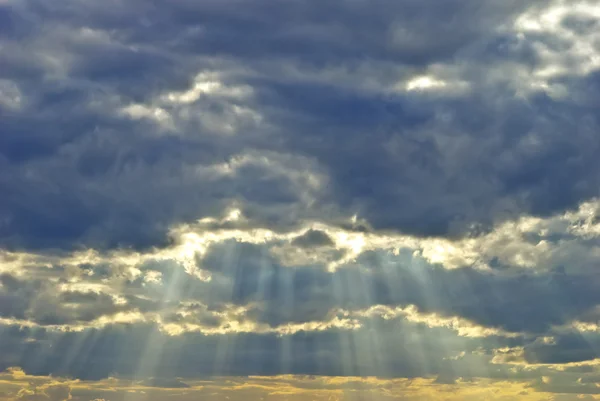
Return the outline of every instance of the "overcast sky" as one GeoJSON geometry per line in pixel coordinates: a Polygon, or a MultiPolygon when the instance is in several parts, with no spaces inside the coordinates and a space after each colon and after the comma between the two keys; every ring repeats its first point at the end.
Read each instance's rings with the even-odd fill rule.
{"type": "Polygon", "coordinates": [[[285,400],[295,401],[422,400],[600,400],[600,4],[589,0],[0,0],[0,401],[285,400]]]}

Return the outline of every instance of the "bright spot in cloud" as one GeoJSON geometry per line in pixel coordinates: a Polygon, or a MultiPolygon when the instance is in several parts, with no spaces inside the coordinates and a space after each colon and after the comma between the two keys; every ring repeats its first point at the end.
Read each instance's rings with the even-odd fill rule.
{"type": "Polygon", "coordinates": [[[444,81],[428,76],[420,76],[410,80],[406,84],[406,90],[410,91],[421,90],[425,90],[436,89],[446,87],[446,83],[444,81]]]}

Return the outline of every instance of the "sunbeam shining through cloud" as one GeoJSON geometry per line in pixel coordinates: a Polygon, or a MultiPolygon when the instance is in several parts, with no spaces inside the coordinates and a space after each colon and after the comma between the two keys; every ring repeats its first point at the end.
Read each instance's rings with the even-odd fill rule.
{"type": "Polygon", "coordinates": [[[357,401],[362,400],[600,400],[600,3],[588,0],[85,0],[0,0],[0,401],[287,400],[357,401]]]}

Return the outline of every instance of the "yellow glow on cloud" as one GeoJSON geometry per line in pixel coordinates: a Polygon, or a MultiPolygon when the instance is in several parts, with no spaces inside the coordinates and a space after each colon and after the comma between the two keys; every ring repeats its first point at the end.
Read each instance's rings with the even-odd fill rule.
{"type": "MultiPolygon", "coordinates": [[[[418,238],[399,234],[350,231],[343,228],[309,221],[306,226],[290,232],[277,232],[264,228],[250,227],[241,209],[233,205],[220,218],[172,228],[173,245],[168,248],[150,250],[142,253],[128,250],[101,252],[93,250],[78,251],[68,255],[40,255],[28,253],[4,251],[0,253],[0,272],[7,272],[21,279],[34,278],[40,267],[64,266],[65,280],[57,284],[57,290],[102,293],[111,296],[121,304],[125,302],[120,293],[121,284],[139,277],[148,285],[162,281],[162,273],[151,271],[144,273],[141,264],[151,261],[175,261],[184,266],[187,273],[208,282],[212,276],[198,262],[211,245],[228,240],[234,240],[265,246],[275,256],[288,255],[291,268],[307,263],[321,265],[324,269],[335,270],[352,263],[364,251],[379,250],[398,254],[401,249],[411,250],[415,256],[449,269],[467,266],[489,271],[488,261],[494,259],[513,268],[506,271],[494,272],[494,274],[521,274],[520,270],[544,271],[560,266],[577,271],[600,259],[600,246],[587,246],[584,253],[578,242],[600,237],[599,200],[593,200],[581,204],[577,210],[545,218],[523,217],[497,225],[493,231],[478,237],[453,240],[438,238],[418,238]],[[322,249],[313,251],[292,247],[292,241],[309,229],[322,230],[334,241],[322,249]],[[96,281],[88,279],[89,272],[80,268],[81,264],[104,264],[111,266],[115,273],[113,277],[96,281]],[[569,239],[555,242],[542,238],[553,234],[570,235],[569,239]],[[340,251],[337,259],[331,257],[331,252],[340,251]]],[[[199,331],[207,333],[250,332],[292,333],[300,330],[317,331],[335,327],[351,331],[361,326],[353,318],[377,313],[380,317],[402,318],[436,327],[447,327],[466,337],[483,337],[491,335],[511,336],[499,330],[480,327],[465,319],[420,313],[413,307],[388,309],[375,306],[369,311],[357,311],[355,316],[348,316],[322,322],[311,322],[273,328],[233,319],[227,314],[220,317],[229,325],[215,328],[208,328],[198,324],[164,324],[156,314],[135,312],[107,316],[84,325],[44,326],[50,329],[80,331],[88,327],[97,327],[120,322],[156,322],[169,334],[179,334],[190,331],[199,331]]],[[[581,331],[600,331],[595,323],[575,322],[569,328],[581,331]]],[[[5,319],[1,321],[33,327],[34,323],[24,320],[5,319]]],[[[229,309],[227,313],[237,313],[229,309]]]]}
{"type": "Polygon", "coordinates": [[[403,318],[410,322],[417,323],[422,323],[430,327],[444,327],[456,331],[459,336],[468,337],[487,337],[493,335],[507,337],[517,337],[519,334],[506,332],[499,329],[489,328],[478,325],[466,319],[458,317],[445,317],[435,313],[420,313],[414,305],[406,307],[390,307],[383,305],[377,305],[365,310],[353,312],[350,314],[367,317],[378,316],[384,319],[389,320],[399,318],[403,318]]]}
{"type": "Polygon", "coordinates": [[[332,237],[337,247],[341,249],[346,249],[350,251],[348,257],[342,261],[345,262],[350,260],[355,257],[362,252],[365,248],[366,242],[366,238],[362,233],[358,233],[336,232],[332,237]]]}
{"type": "Polygon", "coordinates": [[[197,324],[189,323],[160,323],[160,327],[165,333],[173,336],[177,336],[190,332],[198,332],[207,335],[219,335],[231,333],[258,333],[265,334],[270,333],[280,335],[288,335],[303,331],[311,331],[313,332],[324,331],[336,328],[346,330],[355,330],[362,327],[360,321],[354,318],[334,316],[333,318],[323,321],[313,321],[302,323],[290,323],[272,327],[266,324],[257,323],[243,318],[248,309],[242,307],[236,307],[224,312],[214,313],[214,315],[224,318],[223,323],[218,327],[208,327],[197,324]]]}
{"type": "MultiPolygon", "coordinates": [[[[28,272],[22,268],[28,265],[46,266],[59,265],[76,267],[82,264],[95,264],[107,262],[126,267],[133,278],[141,273],[136,266],[150,260],[171,259],[181,261],[190,266],[194,265],[196,255],[202,255],[211,244],[231,239],[256,244],[264,244],[274,241],[291,241],[309,229],[322,230],[334,239],[336,249],[347,250],[349,255],[334,267],[343,265],[361,252],[368,250],[388,250],[395,253],[402,248],[417,250],[419,255],[431,263],[438,263],[447,268],[470,266],[486,269],[485,261],[495,257],[506,264],[527,269],[540,269],[554,257],[555,248],[569,244],[553,244],[543,240],[537,243],[523,241],[523,234],[530,233],[545,236],[554,233],[568,233],[582,239],[600,238],[600,221],[595,216],[600,207],[599,200],[593,200],[582,204],[578,210],[544,219],[529,217],[524,217],[498,225],[493,231],[480,237],[455,240],[436,238],[417,238],[405,235],[353,232],[336,227],[314,222],[294,231],[283,233],[261,228],[244,228],[245,218],[240,208],[232,208],[220,219],[200,220],[197,225],[183,225],[172,229],[170,234],[175,242],[171,248],[151,250],[145,253],[123,250],[103,253],[93,250],[78,251],[66,256],[38,255],[29,253],[4,251],[0,253],[0,271],[13,273],[19,275],[28,272]],[[234,222],[233,228],[207,229],[204,225],[216,222],[234,222]],[[235,223],[240,223],[240,228],[235,228],[235,223]]],[[[564,250],[559,254],[565,256],[564,250]]]]}
{"type": "Polygon", "coordinates": [[[282,376],[262,377],[258,376],[244,377],[219,377],[201,380],[181,380],[190,387],[176,388],[163,388],[125,379],[111,378],[95,381],[71,380],[59,377],[37,376],[30,375],[18,368],[12,368],[0,374],[0,400],[5,401],[17,399],[21,396],[29,395],[50,401],[62,401],[67,398],[76,401],[123,399],[158,401],[166,399],[188,401],[200,399],[216,401],[225,399],[233,401],[285,400],[292,401],[318,400],[323,401],[352,401],[357,399],[396,400],[454,401],[505,400],[546,401],[552,398],[552,394],[535,390],[525,381],[498,381],[487,379],[477,379],[470,381],[458,380],[453,384],[436,383],[435,378],[389,379],[369,377],[330,377],[282,376]]]}

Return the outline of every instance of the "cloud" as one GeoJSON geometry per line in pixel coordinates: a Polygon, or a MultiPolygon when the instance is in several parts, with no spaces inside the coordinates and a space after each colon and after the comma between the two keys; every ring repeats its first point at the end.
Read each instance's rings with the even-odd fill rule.
{"type": "MultiPolygon", "coordinates": [[[[471,377],[475,369],[484,369],[495,378],[515,364],[563,364],[596,359],[594,348],[567,341],[564,333],[594,333],[597,313],[596,281],[590,267],[564,268],[550,258],[555,267],[506,265],[500,269],[495,261],[508,249],[526,254],[532,243],[548,242],[543,252],[563,258],[595,235],[593,205],[583,205],[580,211],[545,219],[533,219],[513,222],[479,238],[452,242],[348,231],[322,225],[319,230],[330,239],[326,249],[347,249],[345,259],[331,270],[328,257],[318,253],[305,264],[285,265],[280,258],[282,249],[308,251],[296,241],[312,231],[247,233],[243,216],[237,216],[231,223],[241,222],[241,228],[225,227],[210,232],[185,233],[172,247],[149,252],[77,253],[62,256],[7,253],[0,294],[8,300],[2,323],[15,325],[6,338],[5,366],[21,365],[45,375],[64,365],[62,374],[105,377],[114,371],[132,375],[144,358],[144,345],[157,341],[164,361],[158,364],[166,373],[178,365],[192,374],[251,374],[255,368],[267,375],[284,372],[314,374],[438,375],[471,377]],[[468,248],[477,249],[478,265],[457,267],[443,250],[452,249],[457,258],[472,254],[468,248]],[[192,346],[201,351],[208,365],[191,369],[195,362],[184,357],[192,346]],[[405,333],[407,343],[396,353],[389,350],[397,339],[384,333],[405,333]],[[75,351],[84,359],[67,362],[60,348],[71,358],[75,351]],[[26,356],[34,352],[41,356],[33,366],[26,356]],[[222,343],[228,344],[226,354],[215,353],[222,343]],[[497,351],[505,348],[524,350],[520,353],[497,351]],[[538,341],[552,336],[558,343],[538,341]],[[278,355],[281,351],[289,354],[283,362],[278,355]],[[94,368],[88,365],[86,357],[97,362],[94,368]],[[17,324],[27,327],[26,331],[16,330],[17,324]],[[343,349],[356,349],[345,357],[343,349]],[[110,359],[100,364],[100,355],[110,359]]],[[[154,377],[156,372],[143,373],[154,377]]]]}
{"type": "Polygon", "coordinates": [[[333,242],[329,236],[325,232],[312,229],[306,232],[302,235],[296,238],[292,241],[292,245],[294,245],[305,248],[309,248],[323,246],[328,246],[333,245],[333,242]]]}
{"type": "Polygon", "coordinates": [[[595,335],[587,333],[575,332],[571,332],[556,337],[555,341],[549,342],[537,341],[524,348],[524,355],[526,360],[531,363],[554,364],[561,364],[574,363],[584,361],[593,361],[599,357],[597,345],[598,341],[595,335]]]}
{"type": "Polygon", "coordinates": [[[237,202],[253,223],[275,228],[305,219],[358,215],[376,227],[423,235],[461,235],[525,213],[546,215],[576,206],[581,201],[597,195],[593,164],[597,142],[591,134],[598,123],[584,106],[591,68],[576,74],[564,69],[550,77],[573,89],[571,98],[554,98],[537,89],[515,98],[511,88],[522,86],[527,69],[534,68],[537,81],[551,79],[541,72],[566,63],[550,45],[558,40],[593,44],[593,31],[568,27],[594,7],[583,2],[571,13],[552,3],[449,2],[444,10],[410,1],[376,7],[361,3],[320,5],[330,10],[332,17],[319,18],[312,4],[269,4],[269,19],[259,11],[266,7],[262,0],[237,12],[218,4],[169,3],[113,5],[113,11],[102,10],[89,2],[66,4],[52,10],[35,0],[2,10],[9,23],[3,51],[3,102],[10,105],[0,144],[7,197],[0,204],[2,245],[14,248],[138,247],[165,246],[170,226],[217,215],[237,202]],[[424,75],[433,82],[462,81],[469,91],[411,94],[389,92],[424,75]],[[253,161],[225,174],[218,169],[250,152],[268,163],[253,161]],[[327,187],[296,178],[305,172],[328,179],[327,187]],[[566,22],[535,30],[537,16],[566,22]],[[279,175],[272,170],[281,165],[289,171],[279,175]],[[315,216],[315,210],[327,210],[326,215],[315,216]],[[573,132],[568,142],[560,133],[573,132]],[[26,39],[27,51],[17,45],[26,39]]]}
{"type": "Polygon", "coordinates": [[[30,388],[23,388],[17,393],[16,400],[35,401],[43,401],[47,400],[52,401],[67,401],[72,399],[71,390],[68,384],[56,383],[50,383],[30,388]]]}
{"type": "Polygon", "coordinates": [[[154,378],[143,381],[143,385],[151,387],[170,388],[189,388],[189,385],[179,380],[175,379],[154,378]]]}
{"type": "Polygon", "coordinates": [[[438,5],[414,0],[364,2],[241,0],[232,5],[216,1],[66,1],[50,6],[41,0],[0,1],[0,302],[0,368],[14,368],[2,376],[0,398],[50,400],[208,398],[280,397],[340,400],[364,397],[434,399],[433,387],[459,399],[506,397],[550,398],[547,393],[595,394],[600,284],[594,267],[600,260],[598,99],[599,8],[592,1],[450,0],[438,5]],[[276,376],[276,386],[267,379],[213,379],[217,376],[276,376]],[[340,379],[282,378],[281,374],[344,376],[340,379]]]}
{"type": "MultiPolygon", "coordinates": [[[[280,375],[269,377],[260,376],[223,378],[212,378],[200,381],[192,381],[189,388],[170,388],[149,386],[117,378],[111,378],[95,382],[89,381],[69,382],[72,400],[136,400],[141,399],[158,400],[167,397],[172,399],[191,400],[200,398],[211,400],[225,399],[238,400],[257,400],[282,397],[292,400],[310,399],[319,400],[354,400],[358,398],[370,398],[385,400],[404,399],[408,397],[429,400],[435,400],[436,395],[431,386],[438,386],[451,400],[474,399],[481,397],[495,400],[518,395],[528,395],[527,400],[540,400],[549,398],[550,393],[537,392],[527,386],[527,383],[512,383],[484,380],[468,382],[460,380],[453,384],[435,384],[433,379],[396,379],[351,377],[341,378],[318,376],[304,376],[280,375]]],[[[8,391],[9,396],[13,393],[12,386],[19,385],[27,385],[27,380],[39,383],[44,387],[53,382],[53,378],[25,374],[23,378],[1,381],[0,392],[8,391]]]]}
{"type": "MultiPolygon", "coordinates": [[[[291,373],[296,374],[317,374],[352,376],[419,377],[455,372],[459,376],[479,376],[478,370],[485,365],[485,360],[452,359],[465,349],[474,350],[482,346],[489,348],[519,344],[521,340],[494,336],[487,338],[459,337],[451,328],[429,326],[400,319],[390,320],[373,318],[360,320],[362,327],[351,328],[331,326],[321,330],[310,329],[284,333],[221,333],[217,335],[188,332],[172,335],[151,324],[114,324],[101,328],[89,328],[82,331],[63,331],[35,328],[4,330],[3,335],[5,347],[0,363],[4,369],[10,366],[22,366],[25,371],[40,375],[62,375],[88,380],[96,380],[117,374],[125,377],[192,378],[211,376],[291,373]],[[393,335],[399,331],[405,334],[401,341],[393,335]]],[[[489,367],[491,372],[503,367],[489,367]]]]}

